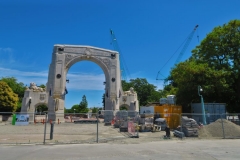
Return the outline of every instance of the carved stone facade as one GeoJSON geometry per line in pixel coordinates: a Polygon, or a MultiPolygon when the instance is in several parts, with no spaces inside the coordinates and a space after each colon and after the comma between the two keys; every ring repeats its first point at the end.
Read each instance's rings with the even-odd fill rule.
{"type": "Polygon", "coordinates": [[[62,45],[55,45],[53,53],[52,62],[49,69],[49,75],[48,79],[47,88],[51,89],[52,95],[48,97],[48,101],[49,111],[52,113],[62,113],[64,112],[63,108],[65,100],[63,96],[66,84],[66,75],[71,66],[80,61],[86,60],[91,61],[95,63],[101,67],[105,75],[105,80],[106,84],[105,85],[106,91],[110,95],[105,97],[105,110],[119,110],[119,99],[117,96],[119,90],[122,90],[121,85],[120,65],[119,60],[119,55],[117,52],[103,49],[89,46],[84,46],[62,45]]]}
{"type": "Polygon", "coordinates": [[[127,110],[135,111],[139,111],[139,103],[137,99],[138,99],[137,97],[137,93],[133,90],[135,89],[131,87],[129,90],[130,91],[124,91],[123,96],[122,94],[122,98],[120,102],[120,110],[122,106],[123,107],[127,107],[129,109],[127,110]]]}
{"type": "MultiPolygon", "coordinates": [[[[93,62],[100,66],[103,71],[105,75],[105,110],[120,110],[119,106],[123,104],[128,104],[131,110],[138,111],[138,104],[137,97],[136,93],[132,93],[132,95],[128,95],[122,91],[121,81],[119,56],[118,52],[89,46],[67,45],[54,45],[51,63],[49,69],[48,80],[46,88],[45,95],[41,95],[39,99],[32,99],[32,101],[36,101],[36,103],[45,97],[46,97],[48,106],[48,113],[49,119],[55,120],[60,118],[60,121],[64,121],[63,113],[64,113],[66,78],[67,73],[71,66],[80,61],[88,60],[93,62]],[[123,94],[128,97],[128,101],[123,101],[121,94],[123,94]],[[131,107],[131,103],[135,103],[135,107],[131,107]]],[[[26,102],[29,97],[26,91],[26,102]]],[[[25,107],[23,105],[23,111],[26,111],[25,107]]]]}
{"type": "Polygon", "coordinates": [[[26,91],[25,89],[23,100],[22,99],[21,113],[25,113],[29,114],[29,122],[34,122],[35,113],[36,109],[39,105],[47,105],[48,103],[48,93],[47,93],[45,88],[37,87],[35,83],[33,82],[31,82],[29,87],[26,87],[26,91]]]}

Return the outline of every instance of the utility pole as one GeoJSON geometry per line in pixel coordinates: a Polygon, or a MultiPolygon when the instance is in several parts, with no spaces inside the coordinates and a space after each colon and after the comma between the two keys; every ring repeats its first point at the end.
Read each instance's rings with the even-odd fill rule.
{"type": "Polygon", "coordinates": [[[198,94],[201,98],[202,114],[202,117],[203,125],[206,125],[206,121],[205,110],[203,96],[199,93],[203,91],[201,87],[202,86],[198,86],[198,94]]]}

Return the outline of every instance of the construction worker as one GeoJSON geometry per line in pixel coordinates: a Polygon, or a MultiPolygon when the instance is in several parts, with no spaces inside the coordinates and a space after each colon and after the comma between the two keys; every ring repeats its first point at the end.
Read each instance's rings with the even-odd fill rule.
{"type": "Polygon", "coordinates": [[[170,138],[170,129],[168,125],[165,127],[166,136],[164,137],[169,138],[170,138]]]}

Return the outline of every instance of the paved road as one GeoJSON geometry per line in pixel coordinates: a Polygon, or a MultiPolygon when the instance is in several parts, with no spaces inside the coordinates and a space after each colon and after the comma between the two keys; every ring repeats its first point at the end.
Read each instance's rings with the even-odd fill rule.
{"type": "Polygon", "coordinates": [[[234,140],[227,139],[223,140],[188,140],[170,141],[168,140],[156,142],[152,142],[137,144],[111,144],[107,143],[91,144],[82,144],[60,145],[0,145],[0,160],[38,160],[42,159],[47,160],[72,160],[85,159],[92,160],[90,159],[119,160],[125,159],[152,160],[157,159],[188,160],[217,160],[235,160],[240,159],[240,139],[234,140]]]}

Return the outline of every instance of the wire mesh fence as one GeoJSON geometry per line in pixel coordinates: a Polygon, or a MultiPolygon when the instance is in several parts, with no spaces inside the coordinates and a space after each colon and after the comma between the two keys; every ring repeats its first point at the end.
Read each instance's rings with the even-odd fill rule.
{"type": "Polygon", "coordinates": [[[110,141],[115,139],[124,138],[128,138],[122,134],[111,125],[106,125],[105,121],[108,122],[110,118],[106,119],[107,115],[101,117],[99,114],[87,113],[78,113],[58,114],[54,114],[55,119],[49,119],[54,116],[49,114],[33,115],[34,113],[23,114],[19,113],[1,113],[0,130],[0,143],[11,144],[24,144],[28,143],[43,144],[55,144],[82,143],[94,143],[110,141]],[[34,119],[28,117],[31,115],[34,119]]]}
{"type": "Polygon", "coordinates": [[[138,112],[124,111],[103,111],[100,113],[76,113],[56,114],[53,116],[46,113],[37,115],[34,113],[0,113],[0,144],[24,144],[28,143],[41,144],[62,144],[85,143],[98,143],[121,140],[129,141],[129,138],[139,138],[135,141],[153,141],[165,139],[167,135],[166,127],[170,129],[170,139],[188,139],[192,138],[205,139],[240,138],[240,123],[239,118],[240,114],[235,113],[217,114],[207,114],[204,116],[202,114],[186,113],[179,114],[172,113],[167,115],[165,114],[139,114],[138,112]],[[206,124],[203,124],[203,119],[206,118],[206,124]],[[55,120],[50,118],[55,116],[55,120]],[[158,116],[160,115],[164,115],[164,117],[158,116]]]}
{"type": "MultiPolygon", "coordinates": [[[[240,114],[205,114],[187,113],[183,113],[181,116],[181,121],[180,125],[176,130],[181,133],[184,137],[189,138],[195,137],[203,139],[207,139],[226,138],[240,138],[240,129],[238,115],[240,114]],[[234,116],[235,120],[232,120],[234,116]]],[[[177,136],[180,137],[182,136],[177,136]]]]}

